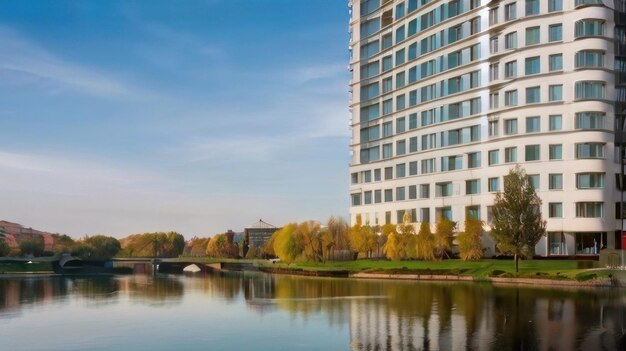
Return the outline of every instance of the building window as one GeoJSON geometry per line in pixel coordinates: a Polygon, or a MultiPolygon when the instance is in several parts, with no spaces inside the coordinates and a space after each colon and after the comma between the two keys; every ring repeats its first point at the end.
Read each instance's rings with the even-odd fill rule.
{"type": "Polygon", "coordinates": [[[402,50],[398,50],[395,54],[395,65],[398,66],[404,63],[406,55],[405,54],[405,49],[400,49],[402,50]]]}
{"type": "Polygon", "coordinates": [[[479,179],[475,179],[473,180],[467,180],[466,183],[466,194],[469,195],[479,194],[480,192],[480,181],[479,179]]]}
{"type": "Polygon", "coordinates": [[[490,109],[498,109],[499,107],[499,93],[490,93],[489,96],[489,105],[490,109]]]}
{"type": "Polygon", "coordinates": [[[562,54],[555,54],[549,56],[549,71],[559,71],[563,69],[562,60],[562,54]]]}
{"type": "Polygon", "coordinates": [[[397,178],[401,178],[406,176],[406,163],[396,164],[396,176],[397,178]]]}
{"type": "Polygon", "coordinates": [[[410,176],[417,175],[418,173],[418,162],[416,161],[411,161],[413,162],[409,162],[409,174],[410,176]]]}
{"type": "Polygon", "coordinates": [[[549,218],[561,218],[563,217],[562,210],[562,203],[549,203],[549,218]]]}
{"type": "Polygon", "coordinates": [[[576,145],[576,159],[600,158],[604,158],[604,152],[605,144],[601,143],[580,143],[576,145]]]}
{"type": "Polygon", "coordinates": [[[377,203],[381,203],[382,201],[382,194],[381,190],[375,190],[374,193],[374,202],[377,203]]]}
{"type": "Polygon", "coordinates": [[[408,187],[408,198],[411,200],[417,199],[417,187],[416,185],[412,185],[408,187]]]}
{"type": "Polygon", "coordinates": [[[540,1],[538,0],[526,0],[525,3],[525,14],[526,16],[535,15],[539,14],[540,6],[540,1]]]}
{"type": "Polygon", "coordinates": [[[505,64],[505,78],[509,78],[514,77],[517,75],[517,61],[511,61],[506,63],[505,64]]]}
{"type": "Polygon", "coordinates": [[[369,170],[365,171],[363,173],[364,182],[366,183],[370,183],[372,181],[371,176],[371,171],[369,170]]]}
{"type": "Polygon", "coordinates": [[[384,176],[385,180],[389,180],[393,179],[393,167],[386,167],[384,170],[384,176]]]}
{"type": "Polygon", "coordinates": [[[605,184],[605,173],[578,173],[576,176],[576,181],[577,189],[598,189],[604,188],[605,184]]]}
{"type": "Polygon", "coordinates": [[[381,181],[381,169],[375,169],[374,172],[374,181],[381,181]]]}
{"type": "Polygon", "coordinates": [[[504,8],[505,12],[505,21],[509,21],[515,19],[516,19],[516,3],[514,2],[506,5],[505,6],[504,8]]]}
{"type": "Polygon", "coordinates": [[[387,202],[392,202],[393,200],[393,194],[392,189],[385,189],[384,192],[384,201],[387,202]]]}
{"type": "Polygon", "coordinates": [[[441,171],[449,171],[462,169],[462,156],[445,156],[441,158],[441,171]]]}
{"type": "Polygon", "coordinates": [[[518,104],[518,94],[517,90],[512,90],[508,91],[505,91],[504,102],[505,106],[517,106],[518,104]]]}
{"type": "Polygon", "coordinates": [[[558,101],[562,101],[563,99],[562,93],[563,87],[564,86],[560,84],[558,85],[550,85],[549,88],[549,101],[551,102],[558,101]]]}
{"type": "Polygon", "coordinates": [[[352,204],[352,206],[360,206],[361,204],[361,194],[359,193],[357,194],[351,194],[352,204]]]}
{"type": "Polygon", "coordinates": [[[364,197],[363,201],[365,205],[372,204],[372,192],[370,191],[365,191],[364,193],[364,197]]]}
{"type": "Polygon", "coordinates": [[[400,201],[405,200],[405,187],[396,187],[396,201],[400,201]]]}
{"type": "Polygon", "coordinates": [[[383,159],[390,158],[393,156],[393,148],[391,143],[389,143],[383,145],[383,159]]]}
{"type": "Polygon", "coordinates": [[[540,117],[538,116],[533,116],[531,117],[527,117],[526,120],[526,133],[532,133],[539,132],[540,130],[540,117]]]}
{"type": "MultiPolygon", "coordinates": [[[[588,254],[595,255],[599,254],[601,247],[604,243],[602,239],[603,236],[602,233],[583,233],[575,233],[575,239],[576,255],[583,255],[588,254]]],[[[604,237],[606,238],[606,234],[604,237]]]]}
{"type": "Polygon", "coordinates": [[[526,46],[538,44],[540,43],[540,28],[541,27],[538,26],[534,27],[526,28],[525,37],[525,44],[526,46]]]}
{"type": "Polygon", "coordinates": [[[444,219],[452,220],[452,211],[451,207],[442,207],[440,208],[436,208],[436,218],[439,219],[446,218],[444,219]]]}
{"type": "Polygon", "coordinates": [[[526,88],[526,104],[539,103],[540,101],[540,87],[536,86],[538,87],[530,87],[526,88]]]}
{"type": "Polygon", "coordinates": [[[549,159],[552,160],[562,160],[562,144],[553,144],[549,145],[549,159]]]}
{"type": "Polygon", "coordinates": [[[549,130],[552,131],[561,130],[562,128],[562,115],[550,115],[549,118],[549,130]]]}
{"type": "Polygon", "coordinates": [[[493,178],[488,178],[488,191],[491,192],[498,192],[499,190],[499,178],[497,177],[491,177],[493,178]]]}
{"type": "Polygon", "coordinates": [[[489,80],[491,81],[495,81],[499,79],[499,63],[494,63],[489,65],[489,80]]]}
{"type": "Polygon", "coordinates": [[[392,69],[393,68],[392,57],[390,54],[389,56],[383,57],[382,62],[382,71],[384,72],[392,69]]]}
{"type": "Polygon", "coordinates": [[[359,180],[358,182],[358,173],[354,172],[356,173],[351,173],[351,184],[358,184],[359,180]]]}
{"type": "Polygon", "coordinates": [[[490,26],[494,25],[498,23],[498,7],[496,7],[489,10],[489,24],[490,26]]]}
{"type": "Polygon", "coordinates": [[[477,220],[480,220],[480,206],[467,206],[466,209],[466,216],[469,218],[477,220]]]}
{"type": "Polygon", "coordinates": [[[548,232],[548,239],[549,255],[568,255],[566,244],[565,236],[563,232],[548,232]]]}
{"type": "Polygon", "coordinates": [[[591,81],[580,81],[575,83],[575,99],[605,99],[605,82],[591,81]]]}
{"type": "Polygon", "coordinates": [[[430,208],[420,208],[420,218],[422,222],[430,222],[430,208]]]}
{"type": "Polygon", "coordinates": [[[481,153],[479,152],[471,152],[473,153],[468,153],[468,168],[477,168],[481,166],[481,153]]]}
{"type": "Polygon", "coordinates": [[[563,178],[562,174],[549,174],[549,189],[552,190],[562,190],[563,186],[563,178]]]}
{"type": "Polygon", "coordinates": [[[517,119],[507,119],[505,120],[504,121],[504,131],[505,135],[512,135],[517,134],[518,130],[517,125],[517,119]]]}
{"type": "Polygon", "coordinates": [[[575,58],[575,68],[600,68],[604,67],[604,61],[605,53],[604,51],[588,50],[584,50],[576,53],[575,58]]]}
{"type": "Polygon", "coordinates": [[[433,158],[430,159],[422,160],[421,163],[422,174],[427,174],[435,172],[435,159],[433,158]]]}
{"type": "Polygon", "coordinates": [[[512,163],[517,162],[517,147],[509,147],[505,148],[505,163],[512,163]]]}
{"type": "Polygon", "coordinates": [[[384,101],[383,102],[383,115],[391,114],[393,111],[393,101],[391,98],[384,101]]]}
{"type": "Polygon", "coordinates": [[[529,182],[532,188],[538,190],[539,190],[540,186],[540,176],[538,175],[528,175],[529,182]]]}
{"type": "Polygon", "coordinates": [[[576,216],[582,218],[603,218],[603,202],[577,202],[576,205],[576,216]]]}
{"type": "Polygon", "coordinates": [[[525,161],[538,161],[540,158],[540,145],[526,145],[525,148],[525,161]]]}
{"type": "Polygon", "coordinates": [[[505,37],[505,49],[513,49],[517,48],[517,32],[511,32],[513,33],[506,34],[505,37]]]}
{"type": "Polygon", "coordinates": [[[420,184],[419,191],[419,195],[420,199],[428,199],[430,196],[430,184],[420,184]]]}
{"type": "Polygon", "coordinates": [[[440,197],[447,197],[452,196],[452,182],[444,182],[440,183],[436,183],[436,192],[435,196],[440,197]]]}
{"type": "Polygon", "coordinates": [[[491,37],[490,40],[490,53],[493,54],[498,52],[498,37],[491,37]]]}
{"type": "Polygon", "coordinates": [[[488,153],[488,162],[489,166],[495,165],[499,164],[499,150],[490,150],[488,153]]]}
{"type": "Polygon", "coordinates": [[[580,112],[575,114],[575,129],[605,129],[605,114],[601,112],[580,112]]]}
{"type": "Polygon", "coordinates": [[[382,80],[383,89],[383,93],[387,93],[392,91],[393,87],[392,81],[392,77],[389,77],[382,80]]]}
{"type": "Polygon", "coordinates": [[[398,140],[396,143],[396,153],[398,156],[406,154],[406,141],[404,140],[398,140]]]}
{"type": "Polygon", "coordinates": [[[562,0],[548,0],[548,12],[551,12],[562,11],[562,0]]]}
{"type": "Polygon", "coordinates": [[[604,20],[596,19],[584,19],[575,22],[575,38],[590,36],[603,36],[605,31],[605,24],[604,20]]]}
{"type": "Polygon", "coordinates": [[[488,122],[488,133],[489,137],[495,137],[499,135],[499,121],[497,120],[492,120],[488,122]]]}
{"type": "Polygon", "coordinates": [[[540,58],[541,57],[538,56],[534,57],[530,57],[525,59],[525,74],[528,75],[536,74],[540,73],[540,58]]]}
{"type": "Polygon", "coordinates": [[[549,41],[552,42],[557,41],[561,41],[562,39],[562,24],[554,24],[549,26],[549,41]]]}
{"type": "Polygon", "coordinates": [[[470,33],[471,35],[479,33],[481,30],[481,26],[480,17],[478,17],[470,20],[470,28],[471,32],[470,33]]]}

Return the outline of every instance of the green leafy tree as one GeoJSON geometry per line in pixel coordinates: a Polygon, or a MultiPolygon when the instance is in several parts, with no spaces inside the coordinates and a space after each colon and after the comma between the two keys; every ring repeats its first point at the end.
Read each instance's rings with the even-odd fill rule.
{"type": "Polygon", "coordinates": [[[94,236],[87,236],[77,242],[72,251],[72,255],[85,260],[107,260],[115,256],[121,249],[121,244],[117,239],[109,236],[101,235],[96,235],[94,236]]]}
{"type": "Polygon", "coordinates": [[[491,234],[495,241],[498,249],[502,252],[513,253],[516,273],[519,271],[519,256],[530,255],[534,250],[535,245],[545,233],[546,223],[542,218],[540,209],[542,202],[531,183],[530,179],[519,165],[509,171],[508,175],[504,177],[504,192],[497,192],[493,209],[493,221],[491,234]]]}
{"type": "Polygon", "coordinates": [[[0,238],[0,257],[3,257],[8,256],[11,250],[11,249],[4,239],[2,238],[0,238]]]}
{"type": "Polygon", "coordinates": [[[435,259],[434,251],[435,249],[435,240],[434,236],[431,231],[429,222],[422,222],[417,236],[416,248],[417,254],[418,259],[431,261],[435,259]]]}
{"type": "Polygon", "coordinates": [[[67,235],[63,234],[52,234],[53,242],[53,250],[52,250],[55,254],[66,253],[70,253],[76,243],[74,239],[67,235]]]}
{"type": "Polygon", "coordinates": [[[459,255],[461,259],[466,261],[471,260],[479,260],[483,254],[481,238],[482,234],[482,221],[468,217],[464,223],[465,230],[457,235],[457,240],[459,251],[459,255]]]}
{"type": "Polygon", "coordinates": [[[438,257],[441,259],[445,256],[449,258],[448,251],[452,250],[451,249],[454,231],[456,223],[442,216],[436,225],[435,235],[434,240],[434,246],[438,257]]]}
{"type": "Polygon", "coordinates": [[[27,255],[40,256],[43,254],[44,248],[44,242],[42,236],[36,235],[38,236],[27,237],[23,239],[19,242],[19,247],[23,255],[27,255]]]}

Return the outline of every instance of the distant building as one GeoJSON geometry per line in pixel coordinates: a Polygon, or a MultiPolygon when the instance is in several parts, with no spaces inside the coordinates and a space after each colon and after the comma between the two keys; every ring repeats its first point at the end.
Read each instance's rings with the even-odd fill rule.
{"type": "Polygon", "coordinates": [[[244,248],[244,257],[249,248],[255,248],[259,249],[264,245],[277,230],[281,229],[263,221],[261,218],[260,220],[249,227],[244,229],[245,242],[247,243],[247,247],[244,248]]]}
{"type": "Polygon", "coordinates": [[[37,230],[30,228],[26,228],[19,224],[2,220],[0,222],[0,238],[3,238],[10,247],[17,247],[20,241],[28,237],[42,236],[44,243],[44,251],[52,251],[53,249],[54,239],[50,233],[37,230]]]}

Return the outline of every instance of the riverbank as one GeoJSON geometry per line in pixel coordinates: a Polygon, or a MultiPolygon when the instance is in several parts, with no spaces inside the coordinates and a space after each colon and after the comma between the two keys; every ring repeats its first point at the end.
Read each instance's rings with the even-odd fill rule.
{"type": "Polygon", "coordinates": [[[603,269],[596,267],[597,262],[593,261],[563,260],[529,260],[520,262],[520,271],[515,274],[513,262],[509,260],[489,259],[471,262],[458,260],[448,260],[431,262],[417,261],[362,260],[343,262],[314,263],[308,262],[287,264],[258,261],[256,263],[260,270],[270,273],[317,276],[349,277],[359,279],[429,280],[450,281],[468,281],[489,282],[495,284],[513,284],[581,287],[598,286],[617,286],[626,287],[626,271],[603,269]]]}

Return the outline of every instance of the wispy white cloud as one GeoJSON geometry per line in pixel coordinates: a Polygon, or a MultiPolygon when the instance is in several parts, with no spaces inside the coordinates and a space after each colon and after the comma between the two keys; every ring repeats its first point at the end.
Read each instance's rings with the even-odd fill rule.
{"type": "Polygon", "coordinates": [[[337,63],[333,64],[321,65],[316,65],[300,67],[290,70],[286,70],[285,72],[289,78],[300,84],[321,79],[334,79],[340,77],[345,77],[346,73],[348,70],[346,64],[337,63]]]}
{"type": "Polygon", "coordinates": [[[41,84],[40,80],[46,83],[55,83],[59,89],[69,89],[90,95],[109,98],[129,98],[134,99],[150,97],[152,94],[115,78],[108,74],[66,61],[50,53],[35,43],[25,38],[17,32],[7,27],[0,27],[0,71],[4,71],[5,76],[12,76],[17,78],[20,74],[30,76],[38,79],[29,82],[35,84],[41,84]]]}

